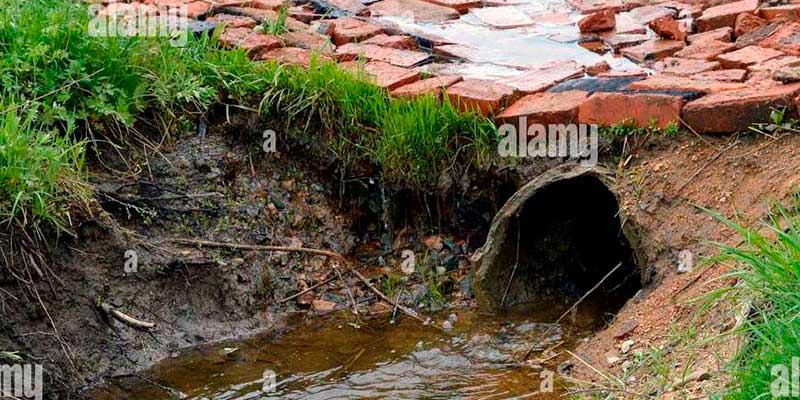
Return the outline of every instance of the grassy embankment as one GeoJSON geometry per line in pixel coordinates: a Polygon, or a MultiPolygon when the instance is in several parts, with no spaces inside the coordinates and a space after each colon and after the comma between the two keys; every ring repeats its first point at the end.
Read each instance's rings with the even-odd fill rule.
{"type": "Polygon", "coordinates": [[[41,235],[43,230],[69,232],[73,220],[92,199],[90,187],[85,184],[84,154],[96,140],[111,140],[124,146],[145,146],[147,134],[167,135],[183,127],[192,126],[196,118],[217,104],[234,104],[257,108],[265,118],[277,118],[308,134],[308,140],[320,140],[342,161],[345,169],[361,162],[373,163],[382,170],[384,182],[430,191],[456,166],[483,164],[492,149],[496,129],[488,119],[457,112],[451,105],[429,96],[408,101],[390,98],[387,92],[329,63],[318,63],[307,69],[250,61],[242,51],[221,50],[213,37],[192,38],[185,47],[172,47],[166,38],[91,37],[88,32],[89,18],[86,6],[63,0],[34,0],[22,2],[0,0],[0,205],[0,220],[6,227],[41,235]],[[305,125],[310,118],[317,123],[305,125]]]}

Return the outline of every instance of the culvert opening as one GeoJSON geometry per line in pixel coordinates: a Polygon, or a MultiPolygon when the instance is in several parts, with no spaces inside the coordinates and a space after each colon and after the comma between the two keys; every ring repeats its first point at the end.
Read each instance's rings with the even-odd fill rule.
{"type": "Polygon", "coordinates": [[[532,194],[512,197],[506,218],[500,221],[504,229],[493,229],[488,261],[485,253],[477,278],[483,300],[497,309],[510,309],[531,308],[556,318],[579,299],[591,291],[578,308],[583,320],[581,325],[596,325],[605,321],[607,316],[615,314],[641,287],[641,273],[633,250],[621,227],[618,202],[614,195],[598,177],[591,174],[583,174],[564,179],[553,180],[534,190],[532,194]],[[613,269],[613,274],[602,280],[613,269]]]}

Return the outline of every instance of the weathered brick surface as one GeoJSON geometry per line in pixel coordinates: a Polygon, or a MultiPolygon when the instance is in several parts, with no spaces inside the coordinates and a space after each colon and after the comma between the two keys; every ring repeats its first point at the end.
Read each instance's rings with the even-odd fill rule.
{"type": "Polygon", "coordinates": [[[650,40],[638,45],[622,49],[622,54],[631,59],[637,62],[641,62],[659,60],[670,56],[680,50],[685,46],[684,42],[667,40],[650,40]]]}
{"type": "Polygon", "coordinates": [[[257,52],[278,48],[282,45],[281,40],[273,36],[258,33],[250,28],[227,28],[219,35],[219,42],[224,46],[230,48],[239,48],[243,49],[252,57],[257,52]]]}
{"type": "Polygon", "coordinates": [[[334,20],[331,35],[334,43],[338,46],[353,42],[358,42],[363,41],[381,33],[384,29],[379,26],[350,17],[345,17],[334,20]]]}
{"type": "Polygon", "coordinates": [[[477,16],[483,22],[497,29],[508,29],[529,26],[534,24],[533,20],[524,13],[520,12],[516,7],[489,7],[472,10],[473,14],[477,16]]]}
{"type": "Polygon", "coordinates": [[[565,91],[556,93],[538,93],[525,96],[518,100],[508,107],[496,118],[500,121],[512,124],[519,128],[518,123],[521,117],[526,117],[527,124],[524,128],[533,124],[566,124],[578,122],[578,108],[588,96],[588,92],[580,91],[565,91]]]}
{"type": "Polygon", "coordinates": [[[698,80],[711,80],[733,82],[743,82],[746,78],[748,74],[748,71],[743,69],[726,69],[724,70],[717,70],[700,73],[693,75],[692,78],[698,80]]]}
{"type": "Polygon", "coordinates": [[[582,67],[573,62],[562,62],[550,65],[546,67],[529,71],[518,76],[502,80],[501,83],[514,88],[520,92],[526,94],[534,93],[543,91],[559,83],[568,79],[583,76],[584,71],[582,67]]]}
{"type": "Polygon", "coordinates": [[[724,27],[704,32],[694,34],[687,37],[687,41],[689,44],[693,44],[705,41],[712,40],[722,42],[731,42],[732,40],[733,28],[726,26],[724,27]]]}
{"type": "Polygon", "coordinates": [[[776,31],[760,43],[760,46],[771,48],[791,55],[800,56],[800,22],[791,22],[783,25],[776,31]]]}
{"type": "Polygon", "coordinates": [[[767,61],[785,55],[782,52],[767,48],[755,46],[750,46],[738,50],[720,55],[716,58],[721,64],[723,68],[730,69],[739,69],[746,68],[749,66],[767,61]]]}
{"type": "MultiPolygon", "coordinates": [[[[379,61],[370,61],[363,65],[363,71],[368,79],[373,82],[378,86],[391,91],[402,86],[420,80],[420,74],[419,70],[400,67],[387,63],[379,61]]],[[[359,70],[362,66],[356,62],[343,63],[343,68],[353,70],[359,70]]]]}
{"type": "Polygon", "coordinates": [[[349,43],[336,48],[336,57],[343,61],[353,60],[361,56],[365,57],[368,61],[381,61],[402,67],[411,67],[419,65],[429,60],[431,56],[423,52],[397,49],[368,44],[349,43]]]}
{"type": "Polygon", "coordinates": [[[578,118],[581,123],[611,125],[628,122],[640,127],[647,127],[653,124],[664,129],[671,124],[679,124],[681,109],[683,105],[682,97],[663,94],[637,93],[595,93],[580,105],[578,118]]]}
{"type": "Polygon", "coordinates": [[[790,115],[794,113],[796,109],[795,97],[800,93],[800,84],[793,84],[768,87],[748,88],[735,91],[722,92],[706,96],[687,104],[683,110],[683,120],[696,131],[702,133],[729,133],[746,130],[751,124],[769,121],[770,114],[774,108],[786,107],[790,115]]]}
{"type": "Polygon", "coordinates": [[[720,63],[715,61],[711,61],[691,59],[669,57],[654,64],[653,69],[658,72],[668,75],[687,76],[691,76],[700,73],[713,70],[720,68],[720,63]]]}
{"type": "Polygon", "coordinates": [[[580,19],[577,24],[580,31],[583,32],[595,32],[613,29],[616,25],[616,13],[612,9],[589,14],[580,19]]]}
{"type": "Polygon", "coordinates": [[[475,112],[481,115],[492,115],[514,97],[514,88],[494,82],[482,80],[466,79],[463,81],[455,84],[446,91],[449,101],[459,109],[465,112],[475,112]]]}
{"type": "Polygon", "coordinates": [[[636,46],[650,39],[649,35],[643,34],[616,34],[608,36],[604,39],[604,43],[611,48],[616,51],[628,47],[636,46]]]}
{"type": "Polygon", "coordinates": [[[765,25],[766,25],[767,21],[752,14],[746,13],[742,13],[737,16],[734,30],[734,34],[738,37],[755,30],[765,25]]]}
{"type": "Polygon", "coordinates": [[[311,51],[311,50],[293,47],[286,47],[282,48],[278,48],[266,51],[258,51],[253,59],[264,61],[266,60],[275,61],[281,64],[293,65],[308,68],[315,56],[318,62],[328,61],[332,61],[332,59],[323,55],[311,51]]]}
{"type": "Polygon", "coordinates": [[[465,13],[470,9],[481,5],[481,0],[424,0],[430,3],[441,6],[452,8],[461,13],[465,13]]]}
{"type": "Polygon", "coordinates": [[[675,57],[695,59],[706,60],[715,60],[720,55],[732,51],[736,48],[735,44],[713,40],[709,40],[705,41],[696,42],[679,51],[674,54],[675,57]]]}
{"type": "Polygon", "coordinates": [[[390,16],[411,18],[416,21],[423,22],[442,22],[447,20],[459,18],[460,14],[455,9],[425,2],[420,0],[384,0],[368,6],[373,16],[390,16]]]}
{"type": "Polygon", "coordinates": [[[741,0],[738,1],[709,8],[704,11],[700,18],[697,19],[697,24],[699,31],[703,32],[724,27],[734,27],[738,15],[742,13],[748,13],[753,14],[757,9],[759,4],[759,0],[741,0]]]}
{"type": "Polygon", "coordinates": [[[795,21],[800,19],[800,4],[789,4],[785,5],[770,7],[763,7],[759,9],[759,16],[767,21],[780,20],[795,21]]]}
{"type": "Polygon", "coordinates": [[[363,43],[398,49],[409,50],[415,50],[419,47],[416,41],[412,37],[404,35],[393,35],[379,34],[361,42],[363,43]]]}
{"type": "Polygon", "coordinates": [[[638,90],[654,90],[702,92],[707,93],[746,88],[746,84],[740,83],[724,82],[713,80],[703,80],[684,77],[656,75],[630,84],[628,88],[638,90]]]}
{"type": "Polygon", "coordinates": [[[223,25],[229,28],[248,28],[253,29],[256,25],[256,21],[250,17],[229,15],[230,14],[217,14],[206,19],[206,21],[217,24],[223,25]]]}

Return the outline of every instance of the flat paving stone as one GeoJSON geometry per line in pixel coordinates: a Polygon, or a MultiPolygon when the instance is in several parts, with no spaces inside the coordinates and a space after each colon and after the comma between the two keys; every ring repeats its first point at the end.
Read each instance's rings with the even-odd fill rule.
{"type": "Polygon", "coordinates": [[[800,57],[796,56],[782,56],[760,63],[748,66],[748,71],[753,72],[759,72],[764,71],[769,72],[773,72],[785,67],[793,67],[800,66],[800,57]]]}
{"type": "Polygon", "coordinates": [[[584,75],[584,68],[573,62],[566,62],[556,63],[547,67],[532,70],[515,77],[501,80],[500,83],[514,88],[520,92],[525,94],[529,94],[544,91],[557,84],[571,78],[580,77],[584,75]]]}
{"type": "Polygon", "coordinates": [[[486,116],[494,114],[509,101],[513,99],[514,93],[514,89],[508,86],[491,81],[472,79],[466,79],[461,82],[455,84],[446,91],[449,101],[459,109],[464,112],[475,112],[481,115],[486,116]]]}
{"type": "Polygon", "coordinates": [[[276,37],[256,32],[251,28],[227,28],[219,35],[219,42],[224,46],[230,48],[239,48],[245,50],[251,57],[256,52],[264,50],[268,50],[281,47],[282,43],[280,39],[276,37]]]}
{"type": "Polygon", "coordinates": [[[427,53],[416,51],[397,49],[368,44],[348,43],[340,46],[336,50],[336,55],[338,59],[346,61],[353,60],[360,56],[364,57],[369,61],[383,61],[398,66],[407,68],[419,65],[430,60],[431,56],[427,53]]]}
{"type": "Polygon", "coordinates": [[[696,42],[675,53],[673,56],[683,58],[705,60],[713,60],[722,54],[735,50],[736,46],[732,43],[713,40],[704,41],[696,42]]]}
{"type": "Polygon", "coordinates": [[[515,7],[489,7],[485,8],[475,9],[471,12],[483,22],[497,29],[509,29],[523,27],[533,25],[534,21],[523,12],[515,7]]]}
{"type": "Polygon", "coordinates": [[[645,41],[650,40],[650,36],[645,34],[616,34],[608,36],[604,39],[604,43],[615,51],[618,51],[623,48],[635,46],[645,42],[645,41]]]}
{"type": "Polygon", "coordinates": [[[724,82],[713,80],[703,80],[686,77],[659,75],[655,75],[642,80],[631,83],[628,87],[633,90],[679,91],[696,92],[710,93],[717,92],[741,89],[746,87],[745,83],[724,82]]]}
{"type": "Polygon", "coordinates": [[[334,43],[338,46],[353,42],[358,42],[366,40],[383,32],[383,28],[377,25],[373,24],[351,17],[344,17],[333,20],[333,26],[331,35],[334,43]]]}
{"type": "Polygon", "coordinates": [[[395,35],[379,34],[361,42],[364,44],[370,44],[397,49],[410,50],[415,50],[419,48],[418,43],[412,37],[404,35],[395,35]]]}
{"type": "Polygon", "coordinates": [[[750,87],[739,90],[722,92],[709,95],[688,103],[683,110],[683,118],[687,125],[700,133],[730,133],[747,130],[751,124],[768,121],[773,109],[785,107],[790,115],[794,113],[797,107],[795,99],[800,92],[800,84],[790,84],[767,87],[750,87]]]}
{"type": "Polygon", "coordinates": [[[419,70],[400,67],[385,62],[377,61],[371,61],[366,63],[362,66],[357,62],[349,62],[343,63],[342,68],[364,72],[369,80],[373,82],[378,86],[391,91],[402,86],[419,80],[421,75],[419,70]]]}
{"type": "Polygon", "coordinates": [[[663,94],[641,93],[595,93],[580,105],[578,118],[581,123],[589,124],[612,125],[622,123],[631,123],[638,127],[648,127],[654,124],[661,128],[666,128],[671,124],[679,124],[681,112],[684,101],[681,96],[663,94]]]}
{"type": "Polygon", "coordinates": [[[274,61],[280,64],[291,65],[307,68],[311,66],[312,60],[316,58],[320,62],[333,60],[331,58],[307,49],[292,47],[285,47],[283,48],[278,48],[266,51],[258,52],[256,57],[253,59],[263,61],[274,61]]]}
{"type": "Polygon", "coordinates": [[[452,8],[429,3],[419,0],[384,0],[368,6],[373,16],[382,16],[401,17],[420,22],[442,22],[448,20],[460,18],[459,12],[452,8]]]}
{"type": "Polygon", "coordinates": [[[690,45],[693,44],[705,41],[709,41],[712,40],[722,42],[732,42],[733,28],[728,26],[723,27],[705,32],[699,33],[694,34],[687,37],[687,41],[690,45]]]}
{"type": "Polygon", "coordinates": [[[634,9],[626,13],[632,20],[641,25],[645,26],[658,19],[663,18],[677,18],[677,11],[672,8],[657,6],[642,6],[634,9]]]}

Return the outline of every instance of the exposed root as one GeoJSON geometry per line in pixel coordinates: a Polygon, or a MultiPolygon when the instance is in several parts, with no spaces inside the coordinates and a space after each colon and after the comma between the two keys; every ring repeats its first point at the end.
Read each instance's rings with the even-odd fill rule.
{"type": "Polygon", "coordinates": [[[106,314],[123,323],[133,328],[138,329],[148,330],[154,328],[156,324],[155,323],[139,320],[117,310],[108,304],[106,303],[100,303],[98,307],[106,314]]]}

